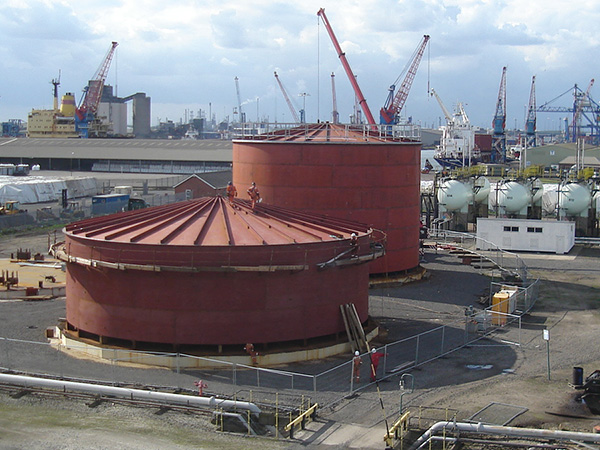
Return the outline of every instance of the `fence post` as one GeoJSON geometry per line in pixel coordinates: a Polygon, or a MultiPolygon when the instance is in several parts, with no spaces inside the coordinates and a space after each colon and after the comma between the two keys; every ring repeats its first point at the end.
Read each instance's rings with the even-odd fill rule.
{"type": "Polygon", "coordinates": [[[444,353],[445,334],[445,325],[442,326],[442,331],[441,346],[440,355],[443,355],[444,353]]]}
{"type": "Polygon", "coordinates": [[[416,346],[415,361],[415,365],[419,364],[418,363],[419,348],[420,340],[420,335],[417,335],[416,338],[416,346]]]}
{"type": "Polygon", "coordinates": [[[233,363],[233,385],[236,386],[237,386],[237,364],[235,363],[233,363]]]}

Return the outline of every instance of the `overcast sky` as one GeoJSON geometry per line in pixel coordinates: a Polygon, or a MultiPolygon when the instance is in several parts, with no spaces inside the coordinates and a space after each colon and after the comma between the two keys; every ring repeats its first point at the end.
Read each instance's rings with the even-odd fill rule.
{"type": "MultiPolygon", "coordinates": [[[[298,109],[306,102],[306,121],[331,120],[332,101],[331,72],[335,73],[338,108],[342,122],[347,122],[354,103],[354,93],[317,11],[323,7],[376,120],[386,99],[389,86],[401,75],[424,34],[432,36],[403,111],[423,126],[438,126],[443,113],[435,100],[427,95],[428,85],[434,88],[449,110],[462,101],[471,120],[477,126],[490,127],[498,96],[502,67],[507,65],[507,128],[523,127],[532,78],[535,74],[538,106],[568,92],[551,104],[555,106],[571,106],[573,85],[586,89],[592,78],[598,76],[600,49],[600,7],[597,0],[565,2],[554,0],[356,0],[335,1],[143,0],[3,0],[0,4],[0,122],[15,118],[25,119],[32,108],[52,108],[52,79],[61,71],[59,94],[74,92],[79,103],[82,89],[96,72],[113,40],[119,43],[107,80],[121,97],[142,91],[152,98],[152,122],[185,119],[186,110],[212,112],[218,121],[234,118],[233,112],[238,103],[234,78],[238,76],[243,110],[249,120],[268,118],[273,123],[294,121],[272,72],[276,71],[298,109]]],[[[565,114],[538,113],[538,130],[557,128],[565,114]]],[[[591,89],[592,98],[600,98],[600,85],[591,89]]]]}

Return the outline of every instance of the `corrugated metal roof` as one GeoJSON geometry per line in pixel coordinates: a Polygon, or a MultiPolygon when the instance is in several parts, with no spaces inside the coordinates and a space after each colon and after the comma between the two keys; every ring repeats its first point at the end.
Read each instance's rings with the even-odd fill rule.
{"type": "Polygon", "coordinates": [[[367,225],[351,221],[315,214],[305,213],[258,203],[253,211],[248,200],[235,199],[233,206],[224,197],[204,197],[204,198],[88,219],[67,225],[65,232],[70,235],[105,241],[131,243],[188,246],[240,246],[314,243],[349,238],[351,234],[364,235],[371,231],[367,225]]]}

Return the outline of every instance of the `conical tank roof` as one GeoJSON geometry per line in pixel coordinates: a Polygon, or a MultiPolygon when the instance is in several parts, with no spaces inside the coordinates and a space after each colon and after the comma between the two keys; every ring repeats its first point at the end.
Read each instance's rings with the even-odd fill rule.
{"type": "Polygon", "coordinates": [[[134,243],[152,245],[203,246],[256,246],[290,244],[305,244],[348,239],[354,233],[359,237],[373,232],[366,224],[321,215],[294,211],[261,203],[256,205],[254,211],[250,206],[250,201],[237,199],[231,205],[224,197],[205,197],[199,199],[87,219],[70,224],[65,227],[65,234],[82,238],[112,242],[134,243]]]}
{"type": "MultiPolygon", "coordinates": [[[[237,140],[244,141],[248,140],[257,141],[296,142],[308,142],[321,143],[325,142],[384,143],[393,143],[414,141],[404,136],[400,137],[392,132],[389,127],[378,127],[374,128],[367,125],[350,125],[334,124],[327,122],[320,122],[322,123],[306,124],[290,128],[279,128],[271,132],[261,134],[245,136],[237,140]]],[[[421,138],[413,140],[418,142],[421,138]]]]}

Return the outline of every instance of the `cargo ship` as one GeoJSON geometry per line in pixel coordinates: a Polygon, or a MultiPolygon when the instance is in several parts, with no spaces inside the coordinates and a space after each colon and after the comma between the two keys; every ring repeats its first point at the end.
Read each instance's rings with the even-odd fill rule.
{"type": "Polygon", "coordinates": [[[458,103],[453,114],[448,111],[439,97],[436,92],[432,89],[431,94],[435,96],[443,111],[446,119],[446,125],[439,128],[442,132],[440,143],[436,148],[434,155],[434,160],[444,168],[455,168],[474,165],[481,162],[481,152],[479,148],[475,143],[475,130],[468,117],[465,111],[462,103],[458,103]]]}

